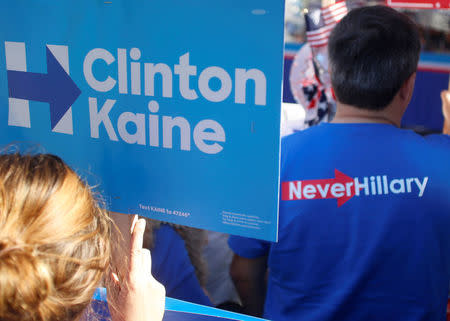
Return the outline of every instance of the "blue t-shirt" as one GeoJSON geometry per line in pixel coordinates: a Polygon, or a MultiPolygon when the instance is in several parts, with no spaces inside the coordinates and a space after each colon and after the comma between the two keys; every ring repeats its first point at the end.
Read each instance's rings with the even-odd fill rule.
{"type": "Polygon", "coordinates": [[[154,247],[151,251],[152,261],[152,274],[159,282],[165,286],[167,296],[173,298],[194,303],[205,305],[211,305],[210,301],[202,289],[197,278],[185,247],[184,241],[172,227],[168,225],[162,224],[160,228],[155,231],[154,239],[155,243],[154,247]]]}
{"type": "Polygon", "coordinates": [[[264,317],[273,320],[384,320],[445,320],[450,277],[450,137],[442,135],[423,137],[410,131],[383,124],[323,124],[287,137],[282,142],[279,232],[279,243],[272,243],[230,236],[229,245],[238,256],[250,258],[268,255],[269,274],[264,317]]]}

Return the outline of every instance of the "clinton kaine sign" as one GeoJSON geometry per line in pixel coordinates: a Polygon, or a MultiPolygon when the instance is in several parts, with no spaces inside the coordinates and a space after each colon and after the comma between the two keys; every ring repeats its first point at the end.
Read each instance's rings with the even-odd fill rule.
{"type": "Polygon", "coordinates": [[[84,0],[79,1],[19,0],[0,4],[0,17],[4,27],[0,32],[0,102],[4,108],[0,109],[0,144],[27,141],[42,145],[45,151],[59,155],[84,176],[88,176],[91,184],[99,184],[111,210],[124,213],[134,213],[165,221],[275,241],[277,230],[280,113],[283,54],[283,1],[251,0],[241,2],[196,0],[187,2],[171,0],[147,1],[125,0],[100,1],[84,0]]]}

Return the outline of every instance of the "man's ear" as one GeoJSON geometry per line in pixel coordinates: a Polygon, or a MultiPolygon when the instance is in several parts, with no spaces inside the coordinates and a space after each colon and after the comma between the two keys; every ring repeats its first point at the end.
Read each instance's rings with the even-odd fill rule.
{"type": "Polygon", "coordinates": [[[414,72],[404,83],[400,89],[399,92],[399,98],[405,102],[407,106],[408,105],[412,97],[412,96],[414,89],[415,82],[416,76],[416,72],[414,72]]]}

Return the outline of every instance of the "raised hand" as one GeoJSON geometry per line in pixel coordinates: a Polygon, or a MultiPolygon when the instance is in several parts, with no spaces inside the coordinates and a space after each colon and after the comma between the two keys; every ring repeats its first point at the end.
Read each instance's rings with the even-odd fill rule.
{"type": "Polygon", "coordinates": [[[111,315],[113,321],[161,321],[163,317],[165,304],[165,289],[151,274],[151,257],[149,249],[143,249],[143,237],[145,229],[146,221],[142,219],[138,219],[136,214],[131,227],[131,241],[127,274],[124,278],[124,280],[120,280],[116,274],[111,275],[112,280],[109,292],[108,299],[111,315]]]}

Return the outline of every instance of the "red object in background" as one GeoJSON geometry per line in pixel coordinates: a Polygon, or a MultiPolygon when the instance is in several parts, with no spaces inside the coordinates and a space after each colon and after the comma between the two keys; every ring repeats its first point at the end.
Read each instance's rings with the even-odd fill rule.
{"type": "Polygon", "coordinates": [[[450,321],[450,299],[448,300],[447,309],[447,321],[450,321]]]}
{"type": "Polygon", "coordinates": [[[450,7],[450,1],[448,0],[386,0],[386,4],[391,7],[398,8],[402,8],[423,9],[449,9],[450,7]]]}

